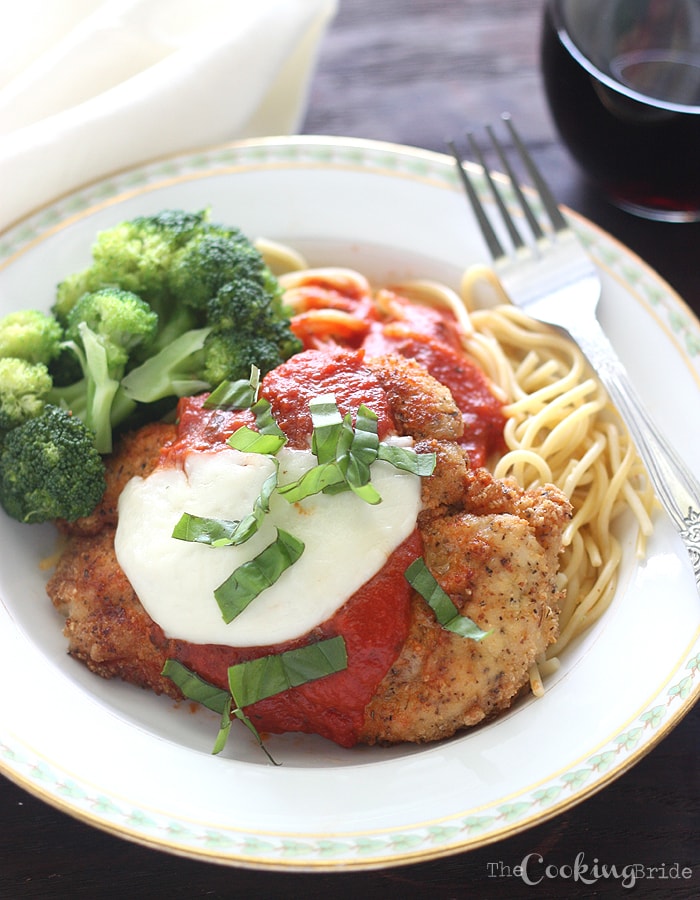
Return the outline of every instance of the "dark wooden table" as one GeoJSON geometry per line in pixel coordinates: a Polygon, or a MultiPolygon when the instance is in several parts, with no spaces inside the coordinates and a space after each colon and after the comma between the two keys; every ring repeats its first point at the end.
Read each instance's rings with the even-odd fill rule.
{"type": "MultiPolygon", "coordinates": [[[[557,876],[530,887],[517,877],[493,877],[494,872],[511,870],[529,853],[539,854],[555,868],[571,866],[578,854],[609,864],[692,868],[690,880],[648,879],[636,883],[635,897],[700,897],[700,765],[699,760],[700,710],[696,708],[644,759],[602,791],[551,820],[501,842],[455,856],[389,870],[335,874],[273,873],[230,868],[171,856],[110,836],[51,808],[8,781],[0,778],[0,898],[91,898],[294,898],[463,898],[572,897],[623,896],[626,892],[619,879],[602,879],[590,886],[557,876]]],[[[700,225],[668,225],[643,221],[613,208],[589,188],[558,140],[547,112],[538,67],[539,3],[529,0],[341,0],[340,9],[323,45],[312,87],[304,133],[366,137],[443,151],[445,138],[492,120],[505,110],[511,111],[538,163],[544,167],[560,201],[600,225],[648,262],[700,313],[700,225]]]]}

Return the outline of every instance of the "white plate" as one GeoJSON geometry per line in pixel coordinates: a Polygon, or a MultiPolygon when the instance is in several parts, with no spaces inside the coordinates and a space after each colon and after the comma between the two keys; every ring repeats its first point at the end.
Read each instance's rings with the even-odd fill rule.
{"type": "MultiPolygon", "coordinates": [[[[635,762],[680,720],[700,692],[700,604],[681,544],[662,519],[641,566],[627,553],[615,602],[602,621],[568,650],[543,699],[524,701],[493,723],[436,746],[342,749],[320,739],[284,735],[269,744],[282,766],[272,768],[240,727],[221,758],[210,756],[216,718],[116,682],[101,681],[67,656],[59,618],[46,598],[39,560],[55,546],[51,527],[19,525],[0,521],[0,770],[33,793],[69,813],[123,837],[180,854],[250,867],[286,869],[370,868],[441,856],[489,842],[531,825],[588,796],[635,762]]],[[[94,233],[126,218],[171,207],[212,208],[212,217],[300,248],[312,262],[354,266],[383,282],[409,276],[440,278],[455,285],[467,264],[488,258],[447,156],[359,140],[294,138],[242,143],[128,172],[69,196],[0,237],[0,310],[50,306],[56,281],[87,263],[94,233]]],[[[700,409],[700,323],[661,279],[627,250],[585,220],[572,220],[601,268],[603,280],[602,321],[653,414],[695,471],[700,473],[700,417],[687,412],[700,409]]]]}

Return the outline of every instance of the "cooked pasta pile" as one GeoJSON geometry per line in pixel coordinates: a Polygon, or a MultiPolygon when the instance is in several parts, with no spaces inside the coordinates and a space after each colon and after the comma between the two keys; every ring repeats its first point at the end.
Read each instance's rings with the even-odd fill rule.
{"type": "Polygon", "coordinates": [[[560,616],[561,634],[547,656],[554,660],[566,645],[602,615],[614,596],[622,550],[614,525],[623,514],[632,515],[637,523],[637,556],[642,556],[652,528],[651,517],[656,501],[648,476],[622,421],[576,345],[552,329],[534,321],[508,302],[488,309],[474,309],[474,293],[479,290],[477,280],[484,277],[484,272],[467,273],[461,288],[473,330],[465,339],[465,347],[507,396],[505,440],[509,450],[493,466],[496,477],[514,476],[523,486],[552,482],[561,488],[573,504],[574,515],[565,535],[562,572],[566,581],[567,599],[560,616]]]}
{"type": "MultiPolygon", "coordinates": [[[[652,529],[651,517],[655,502],[649,480],[626,429],[578,348],[559,333],[534,321],[508,302],[492,270],[479,266],[467,271],[459,294],[443,284],[421,280],[372,290],[373,301],[380,309],[397,294],[413,302],[449,309],[461,326],[463,347],[502,393],[506,418],[505,437],[507,452],[489,465],[497,478],[513,477],[524,488],[553,482],[571,501],[574,513],[564,538],[561,573],[567,597],[560,614],[560,637],[530,674],[533,693],[542,693],[542,677],[557,667],[560,652],[605,612],[614,596],[623,550],[615,525],[623,515],[632,516],[637,525],[637,553],[643,555],[645,542],[652,529]],[[482,309],[484,291],[491,304],[482,309]]],[[[261,242],[260,248],[288,291],[286,297],[297,311],[302,303],[305,261],[288,248],[261,242]]],[[[322,334],[340,333],[352,327],[352,316],[340,310],[324,308],[323,297],[315,297],[310,322],[322,334]]],[[[370,289],[364,276],[350,269],[322,269],[325,281],[336,284],[339,291],[370,289]]]]}

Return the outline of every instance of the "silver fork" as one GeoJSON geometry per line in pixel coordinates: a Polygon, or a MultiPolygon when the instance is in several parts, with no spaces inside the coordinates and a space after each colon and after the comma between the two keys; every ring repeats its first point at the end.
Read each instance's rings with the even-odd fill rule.
{"type": "Polygon", "coordinates": [[[503,115],[514,144],[552,226],[546,232],[541,228],[501,144],[490,125],[486,130],[521,207],[531,233],[529,242],[523,238],[472,134],[467,135],[472,153],[482,168],[513,246],[512,250],[506,250],[492,225],[453,141],[448,143],[457,164],[458,172],[492,257],[495,271],[509,299],[533,318],[562,330],[576,342],[597,374],[626,424],[646,468],[657,495],[677,530],[689,555],[699,592],[700,588],[700,483],[655,425],[632,385],[628,375],[597,319],[596,312],[601,292],[601,282],[593,262],[568,224],[508,116],[503,115]]]}

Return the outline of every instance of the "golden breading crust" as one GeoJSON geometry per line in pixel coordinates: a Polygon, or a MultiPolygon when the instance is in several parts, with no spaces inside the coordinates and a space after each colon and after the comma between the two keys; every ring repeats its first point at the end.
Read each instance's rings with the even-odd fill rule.
{"type": "Polygon", "coordinates": [[[71,655],[85,663],[93,672],[107,678],[119,677],[131,683],[179,698],[180,694],[171,680],[161,676],[166,654],[153,642],[162,637],[162,633],[145,611],[118,563],[114,549],[118,498],[125,484],[136,475],[146,476],[154,468],[163,448],[175,438],[175,425],[156,423],[124,436],[106,466],[107,486],[101,502],[91,515],[72,523],[58,523],[68,538],[56,568],[47,585],[47,591],[54,605],[67,618],[64,630],[71,655]]]}
{"type": "Polygon", "coordinates": [[[105,678],[118,677],[130,683],[178,698],[182,697],[171,680],[160,676],[166,657],[162,647],[162,633],[145,611],[117,562],[114,550],[114,526],[107,525],[97,534],[79,535],[70,539],[48,584],[47,590],[55,606],[66,618],[64,633],[68,640],[70,654],[85,663],[90,670],[105,678]]]}
{"type": "MultiPolygon", "coordinates": [[[[463,447],[455,443],[464,424],[450,393],[416,363],[384,356],[367,362],[388,391],[392,413],[401,432],[415,437],[420,451],[432,450],[438,459],[434,475],[423,480],[423,508],[418,522],[428,566],[458,608],[491,634],[480,643],[454,635],[440,626],[423,598],[413,596],[409,634],[401,651],[368,705],[359,739],[363,743],[436,740],[476,723],[506,707],[527,683],[529,667],[556,637],[559,593],[557,577],[561,535],[572,511],[564,495],[552,486],[525,492],[512,482],[495,481],[485,469],[470,469],[463,447]]],[[[103,677],[116,677],[176,697],[180,695],[170,680],[160,675],[166,656],[167,643],[140,603],[117,562],[113,544],[119,492],[133,475],[147,475],[155,466],[162,447],[175,437],[175,427],[155,424],[127,437],[108,463],[108,487],[103,502],[91,517],[61,528],[68,534],[67,545],[48,586],[49,597],[65,618],[69,652],[103,677]]]]}
{"type": "Polygon", "coordinates": [[[398,430],[405,435],[410,435],[418,441],[427,438],[451,440],[458,439],[462,434],[464,426],[462,415],[448,388],[429,376],[423,366],[413,360],[397,356],[383,356],[366,359],[366,365],[378,379],[386,393],[389,405],[398,430]]]}
{"type": "MultiPolygon", "coordinates": [[[[464,489],[460,508],[430,507],[420,514],[419,525],[424,544],[424,560],[461,613],[475,621],[489,636],[480,642],[465,639],[440,627],[425,603],[413,596],[410,632],[399,655],[366,709],[361,742],[432,741],[449,736],[462,727],[474,725],[508,706],[528,682],[530,667],[557,637],[560,593],[557,581],[558,566],[556,562],[562,531],[570,517],[569,504],[558,490],[550,488],[523,492],[514,486],[495,482],[487,471],[463,469],[464,489]]],[[[443,474],[439,467],[433,479],[455,482],[455,468],[451,464],[443,474]]],[[[427,485],[426,493],[437,494],[435,486],[427,485]]]]}

